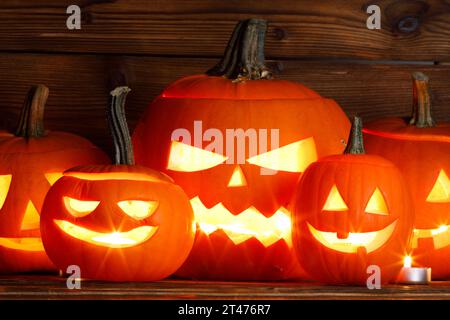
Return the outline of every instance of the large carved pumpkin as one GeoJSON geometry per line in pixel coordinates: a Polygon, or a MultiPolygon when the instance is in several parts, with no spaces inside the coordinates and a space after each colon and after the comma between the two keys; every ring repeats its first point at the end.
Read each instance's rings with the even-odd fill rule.
{"type": "Polygon", "coordinates": [[[44,107],[48,96],[48,88],[42,85],[31,88],[22,110],[20,120],[15,134],[4,131],[0,133],[0,272],[20,272],[53,270],[55,268],[45,254],[40,235],[39,224],[41,208],[46,194],[50,187],[62,174],[67,169],[77,165],[92,163],[109,163],[108,159],[104,153],[84,138],[64,132],[45,131],[43,124],[44,107]]]}
{"type": "Polygon", "coordinates": [[[46,251],[53,262],[62,270],[66,270],[69,265],[79,265],[82,278],[116,281],[150,281],[165,278],[177,270],[186,258],[193,244],[195,232],[192,209],[189,200],[181,188],[165,175],[145,167],[134,165],[131,142],[124,116],[123,109],[128,88],[120,87],[112,92],[113,102],[109,117],[116,148],[116,165],[84,166],[71,169],[65,172],[63,177],[50,189],[44,203],[41,222],[42,237],[46,251]]]}
{"type": "Polygon", "coordinates": [[[182,186],[190,198],[198,228],[194,247],[187,261],[177,273],[181,276],[208,279],[237,279],[256,280],[281,279],[299,275],[297,264],[292,254],[289,203],[296,182],[308,165],[322,156],[343,152],[350,125],[347,118],[335,101],[320,97],[317,93],[298,83],[273,79],[264,61],[264,38],[267,25],[266,21],[254,19],[240,22],[235,29],[221,62],[206,74],[185,77],[168,86],[151,104],[135,130],[133,138],[137,163],[161,170],[166,173],[182,186]]]}
{"type": "Polygon", "coordinates": [[[382,119],[368,123],[364,130],[367,152],[382,155],[396,164],[402,172],[411,190],[416,214],[413,244],[413,261],[419,265],[432,268],[432,275],[434,279],[450,279],[450,123],[440,123],[436,124],[431,115],[431,104],[428,86],[428,77],[422,73],[413,73],[413,86],[414,108],[412,120],[409,122],[401,118],[390,118],[382,119]]]}
{"type": "Polygon", "coordinates": [[[364,154],[360,118],[355,118],[351,141],[344,155],[337,155],[326,157],[311,165],[303,175],[296,191],[293,218],[293,239],[299,261],[309,275],[313,278],[323,282],[337,284],[352,284],[365,285],[368,277],[367,268],[373,265],[379,267],[381,272],[381,282],[386,283],[395,279],[402,265],[403,258],[408,252],[408,245],[412,230],[414,218],[408,189],[400,172],[393,163],[379,156],[364,154]]]}

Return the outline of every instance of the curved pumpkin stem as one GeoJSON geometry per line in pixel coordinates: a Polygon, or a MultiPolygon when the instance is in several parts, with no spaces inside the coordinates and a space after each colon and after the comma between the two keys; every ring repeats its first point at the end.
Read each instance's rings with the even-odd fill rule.
{"type": "Polygon", "coordinates": [[[265,38],[267,27],[267,21],[262,19],[248,19],[239,21],[235,28],[226,48],[222,60],[214,67],[206,72],[212,76],[223,76],[229,79],[240,81],[250,80],[269,79],[273,77],[269,69],[265,64],[264,50],[265,38]]]}
{"type": "Polygon", "coordinates": [[[355,116],[352,125],[349,140],[346,148],[344,152],[344,154],[365,154],[365,150],[364,147],[362,129],[363,125],[361,117],[355,116]]]}
{"type": "Polygon", "coordinates": [[[431,110],[432,109],[429,88],[428,84],[429,80],[428,76],[421,72],[414,72],[412,76],[413,84],[413,113],[412,118],[410,122],[411,125],[414,125],[419,128],[431,127],[435,127],[435,122],[432,117],[431,110]]]}
{"type": "Polygon", "coordinates": [[[22,108],[18,124],[15,133],[16,137],[32,138],[36,138],[45,136],[44,121],[44,111],[46,102],[48,98],[49,93],[49,89],[44,85],[38,85],[30,88],[28,92],[22,108]]]}
{"type": "Polygon", "coordinates": [[[115,164],[120,165],[134,165],[135,163],[131,139],[125,115],[125,104],[127,95],[131,90],[127,87],[123,86],[115,88],[110,94],[111,96],[111,102],[110,107],[108,110],[108,121],[112,136],[115,150],[115,164]]]}

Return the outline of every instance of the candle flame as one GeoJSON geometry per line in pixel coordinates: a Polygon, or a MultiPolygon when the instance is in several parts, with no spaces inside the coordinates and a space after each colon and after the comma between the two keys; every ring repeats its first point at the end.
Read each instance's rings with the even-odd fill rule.
{"type": "Polygon", "coordinates": [[[404,267],[410,268],[412,264],[412,260],[411,256],[405,256],[404,259],[404,267]]]}

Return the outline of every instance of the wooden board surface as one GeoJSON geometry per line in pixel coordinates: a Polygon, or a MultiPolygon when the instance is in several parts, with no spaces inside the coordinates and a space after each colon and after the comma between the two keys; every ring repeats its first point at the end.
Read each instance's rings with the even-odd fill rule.
{"type": "Polygon", "coordinates": [[[2,0],[0,4],[0,47],[2,51],[27,52],[52,52],[105,53],[163,55],[214,56],[220,55],[237,20],[253,17],[267,18],[270,22],[267,40],[267,55],[272,58],[327,57],[364,59],[450,61],[450,3],[445,0],[412,1],[396,0],[330,0],[320,1],[298,0],[246,0],[208,1],[192,0],[40,0],[2,0]],[[66,26],[66,7],[77,3],[82,9],[82,30],[68,30],[66,26]],[[382,11],[382,30],[369,30],[366,26],[367,14],[366,9],[369,4],[378,4],[382,11]]]}
{"type": "MultiPolygon", "coordinates": [[[[39,83],[45,84],[51,88],[45,120],[48,129],[69,131],[85,136],[108,151],[110,150],[110,139],[105,118],[105,109],[107,105],[109,89],[114,85],[127,83],[133,91],[130,93],[127,105],[127,116],[132,130],[146,107],[163,89],[166,85],[180,77],[203,72],[215,63],[217,59],[122,56],[96,55],[12,54],[0,54],[0,71],[1,77],[0,98],[0,127],[12,129],[16,124],[25,94],[31,85],[39,83]]],[[[437,120],[450,121],[450,66],[432,65],[405,65],[352,63],[348,62],[275,60],[270,63],[277,77],[301,82],[317,91],[323,96],[335,99],[350,116],[357,113],[367,120],[385,116],[408,116],[411,111],[412,91],[410,74],[414,71],[423,71],[431,77],[432,98],[434,115],[437,120]]]]}
{"type": "Polygon", "coordinates": [[[333,286],[326,286],[313,283],[273,282],[269,283],[229,282],[208,282],[180,280],[169,280],[147,283],[112,283],[92,281],[82,281],[80,290],[67,290],[65,278],[54,276],[25,276],[0,276],[0,300],[13,299],[262,299],[341,299],[345,300],[352,299],[450,299],[450,282],[434,282],[430,285],[408,285],[393,285],[385,286],[378,290],[370,290],[365,287],[333,286]]]}

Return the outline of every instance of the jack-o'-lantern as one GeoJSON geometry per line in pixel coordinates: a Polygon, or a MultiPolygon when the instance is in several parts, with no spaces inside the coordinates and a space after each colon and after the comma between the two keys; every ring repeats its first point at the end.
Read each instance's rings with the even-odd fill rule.
{"type": "Polygon", "coordinates": [[[332,100],[322,98],[315,92],[298,83],[272,79],[264,61],[264,40],[267,23],[263,20],[253,19],[239,22],[230,40],[222,61],[205,75],[196,75],[183,78],[170,85],[151,104],[135,130],[133,137],[137,163],[161,170],[171,176],[186,192],[191,200],[198,229],[194,247],[187,261],[176,275],[201,279],[246,280],[277,280],[301,275],[292,251],[290,214],[288,207],[294,187],[299,177],[309,164],[323,156],[343,152],[350,125],[348,120],[338,105],[332,100]]]}
{"type": "Polygon", "coordinates": [[[11,273],[35,271],[48,271],[56,269],[46,255],[40,236],[39,225],[41,208],[46,194],[50,187],[58,178],[62,176],[62,172],[74,166],[91,163],[109,163],[108,159],[104,153],[87,140],[76,135],[63,132],[44,131],[43,122],[44,107],[48,96],[48,88],[41,85],[30,89],[22,110],[19,123],[15,135],[4,131],[0,132],[0,273],[11,273]]]}
{"type": "Polygon", "coordinates": [[[112,103],[108,117],[116,148],[116,165],[92,166],[81,166],[66,171],[63,176],[50,190],[45,200],[42,213],[41,228],[43,242],[50,259],[62,270],[66,270],[69,265],[79,265],[82,278],[115,281],[150,281],[165,278],[175,271],[185,260],[193,244],[195,232],[192,209],[185,193],[167,176],[159,172],[135,165],[130,138],[124,115],[125,97],[129,90],[125,87],[120,87],[112,91],[112,103]]]}
{"type": "Polygon", "coordinates": [[[402,172],[411,190],[414,205],[416,214],[413,244],[413,259],[418,265],[432,268],[432,275],[434,279],[450,279],[450,122],[436,124],[431,115],[431,104],[428,86],[429,78],[422,73],[416,71],[413,75],[413,117],[409,123],[401,118],[392,118],[382,119],[369,123],[364,130],[367,152],[382,155],[397,165],[402,172]]]}
{"type": "Polygon", "coordinates": [[[299,262],[310,276],[319,281],[336,284],[366,284],[368,276],[367,268],[372,265],[379,266],[381,273],[381,282],[386,283],[395,279],[402,266],[403,258],[407,253],[409,240],[412,232],[414,216],[410,204],[410,194],[399,170],[389,161],[376,155],[364,155],[361,127],[363,122],[357,116],[352,128],[351,139],[344,155],[337,155],[326,157],[313,164],[305,171],[296,190],[293,217],[293,240],[299,262]]]}

